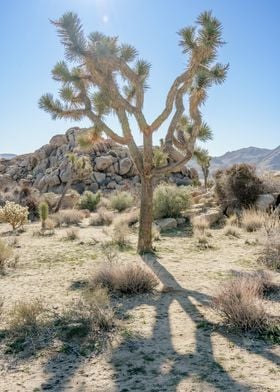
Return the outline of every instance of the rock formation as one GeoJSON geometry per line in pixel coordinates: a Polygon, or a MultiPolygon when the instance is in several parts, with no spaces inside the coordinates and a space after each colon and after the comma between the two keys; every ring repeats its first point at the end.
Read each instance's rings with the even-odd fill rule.
{"type": "MultiPolygon", "coordinates": [[[[38,189],[41,193],[50,192],[61,193],[71,174],[71,168],[66,154],[74,152],[80,155],[87,155],[92,165],[92,173],[82,181],[77,181],[73,182],[72,188],[81,193],[85,190],[90,190],[94,192],[98,190],[108,191],[118,189],[124,189],[140,184],[140,179],[131,159],[127,148],[121,146],[110,140],[106,140],[98,144],[88,152],[83,152],[79,150],[77,139],[81,131],[77,128],[70,128],[65,135],[57,135],[51,138],[50,142],[33,153],[17,156],[9,160],[5,159],[0,160],[0,190],[4,191],[19,183],[33,186],[38,189]]],[[[171,174],[168,179],[178,185],[190,185],[196,173],[183,167],[183,171],[171,174]]]]}

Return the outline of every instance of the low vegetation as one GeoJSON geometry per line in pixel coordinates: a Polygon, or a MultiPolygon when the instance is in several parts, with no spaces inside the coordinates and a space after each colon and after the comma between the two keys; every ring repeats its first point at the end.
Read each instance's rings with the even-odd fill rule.
{"type": "Polygon", "coordinates": [[[155,219],[168,218],[175,218],[180,217],[181,213],[185,210],[191,206],[191,198],[190,193],[187,187],[178,187],[174,185],[160,184],[155,190],[154,194],[153,205],[153,213],[155,219]]]}
{"type": "Polygon", "coordinates": [[[56,227],[64,226],[77,225],[83,221],[84,217],[84,216],[83,212],[78,210],[73,209],[71,210],[62,210],[56,213],[51,215],[51,218],[55,224],[56,227]]]}
{"type": "Polygon", "coordinates": [[[274,317],[267,312],[267,307],[264,300],[264,296],[275,290],[275,285],[271,282],[271,277],[267,272],[259,271],[251,274],[247,273],[242,273],[227,282],[219,289],[219,293],[214,299],[213,304],[215,309],[222,317],[226,324],[243,332],[257,333],[261,337],[268,339],[275,343],[279,343],[280,339],[280,320],[274,317]]]}
{"type": "Polygon", "coordinates": [[[247,209],[242,212],[241,221],[241,226],[248,232],[254,232],[261,229],[264,225],[266,220],[269,219],[268,215],[264,213],[261,211],[254,209],[247,209]]]}
{"type": "Polygon", "coordinates": [[[12,249],[7,243],[0,239],[0,274],[2,274],[2,276],[5,272],[5,268],[7,264],[13,253],[12,249]]]}
{"type": "Polygon", "coordinates": [[[4,206],[5,207],[0,207],[0,222],[9,223],[12,227],[13,231],[22,227],[28,220],[28,208],[26,207],[22,207],[21,205],[17,204],[14,202],[7,201],[4,206]]]}
{"type": "Polygon", "coordinates": [[[90,218],[90,225],[95,226],[108,226],[112,224],[114,218],[114,214],[112,212],[108,211],[107,211],[105,207],[100,207],[95,215],[90,218]]]}
{"type": "Polygon", "coordinates": [[[156,276],[146,267],[144,267],[137,263],[114,263],[112,264],[103,264],[99,270],[95,273],[90,281],[90,286],[94,288],[100,286],[108,288],[111,292],[118,292],[124,294],[139,294],[153,291],[158,283],[156,276]]]}
{"type": "Polygon", "coordinates": [[[237,208],[247,208],[254,205],[258,197],[263,191],[263,183],[257,175],[254,167],[247,164],[237,164],[225,170],[218,170],[215,175],[216,187],[216,193],[220,202],[224,207],[237,208]]]}
{"type": "Polygon", "coordinates": [[[83,209],[88,210],[92,212],[95,211],[101,199],[101,194],[100,192],[94,193],[90,191],[85,191],[81,197],[80,198],[79,205],[80,209],[83,209]]]}
{"type": "Polygon", "coordinates": [[[119,192],[115,192],[110,198],[110,207],[114,210],[118,210],[116,211],[121,212],[127,209],[132,207],[134,202],[134,198],[133,198],[132,194],[126,191],[121,191],[119,192]]]}

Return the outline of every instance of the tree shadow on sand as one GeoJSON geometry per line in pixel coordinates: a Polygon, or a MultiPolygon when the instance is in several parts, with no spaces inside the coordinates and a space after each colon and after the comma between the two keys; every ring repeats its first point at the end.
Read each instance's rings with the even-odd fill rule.
{"type": "Polygon", "coordinates": [[[152,308],[155,316],[155,322],[149,336],[131,336],[128,331],[122,342],[110,352],[109,365],[113,370],[113,374],[109,376],[114,387],[109,386],[105,388],[97,385],[99,377],[92,364],[92,375],[87,380],[85,385],[77,385],[76,389],[72,386],[73,378],[86,362],[90,364],[97,352],[93,350],[89,355],[82,356],[77,352],[64,353],[60,351],[53,351],[44,365],[43,370],[46,376],[45,382],[40,385],[33,385],[40,390],[49,390],[60,392],[67,390],[103,392],[127,392],[134,391],[161,392],[178,392],[179,384],[183,382],[182,391],[208,392],[215,391],[247,392],[257,390],[252,386],[236,381],[215,358],[212,341],[214,334],[226,339],[230,343],[248,352],[257,354],[276,365],[280,365],[280,357],[271,351],[266,343],[257,339],[250,340],[239,336],[207,320],[200,309],[210,306],[211,298],[205,294],[192,290],[184,289],[176,280],[160,263],[154,255],[146,255],[141,258],[157,275],[165,288],[161,293],[119,297],[114,300],[116,304],[116,311],[129,319],[131,311],[141,306],[152,308]],[[170,307],[175,300],[181,307],[181,311],[192,321],[195,331],[190,331],[187,324],[184,333],[187,339],[190,333],[195,337],[186,354],[179,353],[174,347],[172,340],[172,327],[169,315],[170,307]]]}
{"type": "MultiPolygon", "coordinates": [[[[243,349],[262,356],[275,364],[280,364],[280,357],[270,351],[265,343],[256,339],[248,346],[248,339],[244,341],[241,337],[230,333],[223,328],[208,321],[199,309],[202,306],[209,306],[211,298],[204,294],[195,291],[182,288],[172,275],[162,266],[154,255],[145,255],[142,259],[157,275],[165,287],[169,288],[166,293],[156,296],[141,295],[132,301],[123,301],[123,311],[128,312],[137,306],[144,305],[152,306],[156,313],[155,322],[151,336],[147,338],[134,339],[130,341],[124,341],[112,355],[111,361],[115,368],[115,378],[116,390],[121,392],[146,390],[151,392],[162,391],[175,392],[182,381],[192,377],[192,383],[187,390],[200,391],[251,391],[256,389],[247,384],[235,381],[216,360],[213,352],[212,337],[214,332],[243,349]],[[175,299],[195,325],[195,344],[190,349],[190,353],[183,355],[179,354],[173,347],[171,325],[169,315],[169,308],[175,299]],[[122,366],[126,364],[126,372],[122,366]]],[[[191,333],[187,329],[186,334],[191,333]]]]}

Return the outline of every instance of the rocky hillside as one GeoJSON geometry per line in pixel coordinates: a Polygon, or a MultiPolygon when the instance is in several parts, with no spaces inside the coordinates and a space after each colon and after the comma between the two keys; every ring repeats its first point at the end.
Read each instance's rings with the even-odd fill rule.
{"type": "Polygon", "coordinates": [[[269,170],[280,170],[280,146],[273,150],[254,147],[249,147],[234,151],[228,152],[223,155],[219,157],[214,157],[212,161],[212,171],[222,168],[225,168],[237,163],[247,163],[255,165],[258,169],[269,170]]]}
{"type": "MultiPolygon", "coordinates": [[[[256,166],[258,170],[263,171],[280,171],[280,146],[272,150],[263,148],[252,147],[244,148],[238,150],[227,152],[224,155],[212,158],[210,170],[212,174],[217,170],[227,168],[234,164],[243,163],[247,163],[256,166]]],[[[201,176],[201,171],[199,167],[195,161],[191,161],[191,166],[196,168],[201,176]]]]}
{"type": "MultiPolygon", "coordinates": [[[[94,192],[100,189],[105,190],[124,189],[141,183],[140,179],[133,164],[128,151],[125,147],[118,145],[111,140],[107,140],[95,146],[91,151],[87,153],[79,151],[77,140],[79,133],[79,128],[70,128],[65,135],[57,135],[52,138],[49,143],[43,146],[33,153],[17,156],[11,159],[4,159],[0,160],[0,189],[3,190],[11,188],[19,182],[26,182],[36,188],[41,192],[50,192],[61,193],[72,174],[67,154],[72,152],[89,157],[92,167],[92,172],[82,181],[78,181],[74,182],[72,187],[81,193],[85,190],[90,190],[94,192]]],[[[192,174],[190,170],[185,169],[181,172],[171,174],[169,180],[179,185],[187,185],[191,183],[192,174]]]]}

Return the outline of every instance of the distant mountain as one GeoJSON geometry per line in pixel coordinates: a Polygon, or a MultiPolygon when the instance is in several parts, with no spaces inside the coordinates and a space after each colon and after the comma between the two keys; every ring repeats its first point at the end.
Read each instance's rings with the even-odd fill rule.
{"type": "Polygon", "coordinates": [[[15,154],[3,153],[4,154],[0,154],[0,159],[11,159],[15,157],[16,156],[15,154]]]}
{"type": "MultiPolygon", "coordinates": [[[[252,147],[244,148],[234,151],[228,152],[221,156],[217,157],[213,157],[211,163],[211,173],[213,173],[217,170],[227,168],[234,164],[243,163],[247,163],[253,165],[255,165],[258,170],[271,170],[280,171],[280,146],[272,150],[263,148],[252,147]]],[[[195,161],[191,161],[190,165],[198,169],[198,165],[195,161]]]]}

